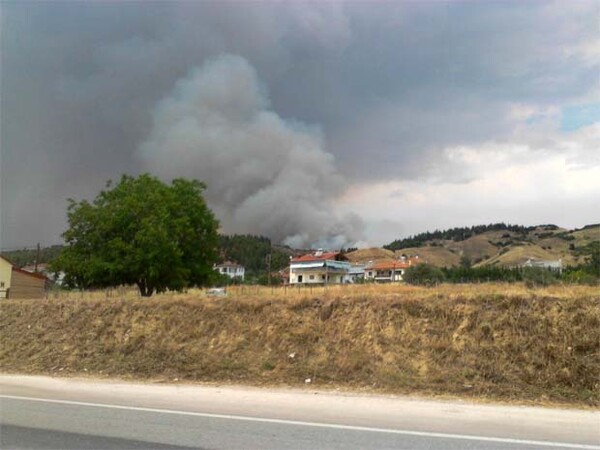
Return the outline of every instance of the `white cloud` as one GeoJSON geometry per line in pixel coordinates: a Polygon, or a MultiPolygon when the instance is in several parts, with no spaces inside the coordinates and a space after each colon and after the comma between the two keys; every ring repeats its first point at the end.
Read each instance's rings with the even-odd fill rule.
{"type": "Polygon", "coordinates": [[[414,180],[356,185],[347,191],[342,202],[342,210],[353,210],[367,220],[370,244],[383,244],[389,242],[392,233],[387,229],[384,235],[377,235],[381,223],[402,223],[393,239],[427,230],[502,221],[523,224],[555,223],[560,226],[575,227],[598,221],[600,208],[600,164],[582,163],[600,148],[600,125],[595,125],[557,139],[553,149],[537,148],[530,144],[496,143],[492,142],[476,148],[463,146],[445,149],[449,170],[456,169],[472,176],[471,180],[463,183],[445,182],[434,184],[425,180],[414,180]]]}

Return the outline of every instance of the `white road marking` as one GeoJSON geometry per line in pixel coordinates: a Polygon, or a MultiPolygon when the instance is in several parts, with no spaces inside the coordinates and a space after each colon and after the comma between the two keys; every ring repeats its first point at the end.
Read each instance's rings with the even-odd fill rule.
{"type": "Polygon", "coordinates": [[[407,435],[412,436],[467,440],[524,445],[532,445],[546,447],[557,447],[579,449],[600,450],[600,446],[559,442],[517,439],[470,435],[417,431],[368,427],[336,424],[300,421],[259,417],[219,414],[141,407],[120,405],[39,398],[20,396],[4,395],[0,394],[0,398],[37,402],[60,404],[76,406],[93,407],[144,412],[202,417],[209,418],[267,423],[346,430],[407,435]]]}

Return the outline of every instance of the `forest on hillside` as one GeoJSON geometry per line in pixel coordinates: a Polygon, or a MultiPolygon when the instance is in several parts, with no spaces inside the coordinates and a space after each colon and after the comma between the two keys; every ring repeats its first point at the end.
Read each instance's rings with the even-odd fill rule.
{"type": "Polygon", "coordinates": [[[395,240],[389,244],[385,245],[384,248],[395,251],[405,248],[416,247],[420,247],[433,240],[452,240],[458,242],[489,231],[508,231],[518,233],[524,235],[538,228],[542,228],[548,231],[557,230],[558,226],[552,224],[535,226],[527,226],[507,224],[502,222],[493,224],[470,226],[472,227],[457,227],[445,230],[436,230],[432,232],[425,232],[414,235],[407,238],[395,240]]]}

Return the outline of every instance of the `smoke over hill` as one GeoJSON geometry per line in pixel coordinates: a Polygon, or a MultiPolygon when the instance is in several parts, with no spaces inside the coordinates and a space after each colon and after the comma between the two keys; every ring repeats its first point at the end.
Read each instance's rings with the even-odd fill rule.
{"type": "Polygon", "coordinates": [[[253,67],[244,59],[238,56],[224,55],[192,71],[188,77],[179,81],[171,94],[160,102],[155,111],[152,132],[136,153],[144,169],[165,178],[186,177],[199,179],[207,183],[206,197],[227,233],[258,233],[294,247],[320,246],[335,248],[355,242],[361,238],[362,224],[357,216],[338,217],[333,209],[334,200],[345,190],[345,182],[335,167],[333,156],[324,150],[323,140],[318,130],[296,122],[285,120],[269,109],[269,101],[253,67]]]}

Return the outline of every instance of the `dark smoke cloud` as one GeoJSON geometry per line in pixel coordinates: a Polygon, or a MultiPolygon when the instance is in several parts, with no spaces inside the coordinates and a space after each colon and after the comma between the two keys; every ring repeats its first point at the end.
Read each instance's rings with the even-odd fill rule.
{"type": "Polygon", "coordinates": [[[361,237],[360,221],[354,217],[338,218],[333,207],[335,199],[345,191],[345,182],[336,170],[333,156],[325,151],[319,131],[299,123],[286,121],[271,110],[266,93],[261,87],[255,71],[246,60],[237,56],[223,55],[208,62],[177,83],[173,93],[159,104],[154,115],[153,128],[149,138],[140,148],[139,155],[143,168],[167,178],[182,176],[204,180],[208,186],[207,194],[210,205],[216,212],[227,232],[243,233],[248,230],[270,236],[276,241],[303,248],[308,246],[334,248],[356,243],[361,237]]]}
{"type": "MultiPolygon", "coordinates": [[[[246,2],[9,2],[1,3],[0,168],[0,248],[57,242],[65,224],[66,197],[92,198],[109,178],[140,171],[137,148],[155,134],[153,112],[160,101],[170,96],[178,80],[186,79],[194,69],[223,54],[240,55],[255,71],[271,101],[252,110],[257,116],[272,114],[280,120],[283,132],[304,137],[313,148],[327,149],[336,161],[325,166],[351,184],[400,179],[428,179],[464,180],[460,167],[447,168],[444,148],[457,145],[477,146],[491,140],[511,139],[517,121],[511,114],[515,103],[540,108],[597,101],[598,54],[596,50],[598,2],[577,2],[419,3],[342,4],[246,2]],[[314,124],[321,131],[304,127],[299,123],[314,124]]],[[[228,227],[237,231],[233,218],[245,200],[236,199],[229,209],[220,204],[228,227]]],[[[271,228],[248,213],[243,217],[257,226],[246,233],[271,228]]],[[[326,199],[335,198],[336,190],[323,185],[326,199]]],[[[287,229],[279,234],[290,237],[295,232],[287,229]]],[[[348,232],[327,230],[329,236],[348,232]]]]}

